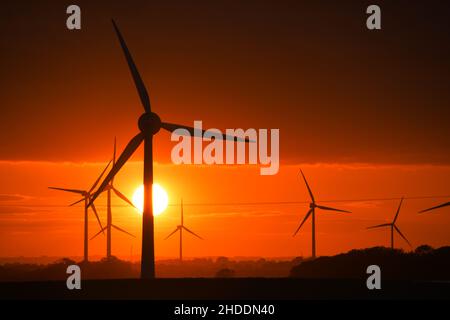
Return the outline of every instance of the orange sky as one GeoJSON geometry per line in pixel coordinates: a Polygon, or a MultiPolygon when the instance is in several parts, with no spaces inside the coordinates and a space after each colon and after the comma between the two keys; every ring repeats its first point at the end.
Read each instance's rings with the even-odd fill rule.
{"type": "MultiPolygon", "coordinates": [[[[155,179],[168,191],[171,204],[177,204],[182,196],[185,202],[185,221],[187,226],[205,238],[203,242],[186,235],[185,252],[186,257],[219,256],[250,256],[283,257],[310,254],[310,222],[307,223],[296,238],[291,237],[307,210],[307,204],[232,206],[216,205],[189,206],[188,204],[290,201],[308,201],[306,187],[296,179],[299,166],[282,166],[277,176],[260,176],[258,167],[189,166],[155,165],[155,179]]],[[[103,167],[104,163],[88,164],[22,162],[0,162],[0,172],[3,179],[0,189],[0,256],[80,256],[82,252],[83,220],[82,207],[66,208],[67,204],[78,198],[46,189],[47,184],[81,188],[89,186],[103,167]],[[20,199],[8,199],[8,195],[17,195],[20,199]]],[[[303,164],[302,167],[318,200],[341,200],[430,195],[446,195],[450,170],[449,166],[390,166],[322,164],[312,165],[303,164]]],[[[319,254],[333,254],[355,248],[389,244],[389,230],[364,230],[367,226],[387,222],[393,217],[398,204],[396,200],[323,203],[354,212],[350,214],[319,213],[317,225],[318,235],[317,242],[319,254]]],[[[397,224],[414,246],[425,243],[435,246],[447,245],[449,241],[450,216],[446,208],[429,215],[418,215],[416,211],[447,199],[406,200],[397,224]]],[[[113,235],[113,254],[129,259],[132,246],[134,254],[140,252],[141,217],[134,209],[126,208],[116,199],[113,211],[114,222],[137,236],[135,240],[116,232],[113,235]]],[[[178,239],[163,240],[179,222],[179,206],[170,206],[165,213],[156,218],[156,258],[177,257],[178,239]]],[[[132,162],[126,165],[116,181],[116,186],[130,197],[141,180],[142,162],[132,162]]],[[[105,237],[100,237],[90,242],[90,254],[102,256],[106,250],[105,237]]],[[[104,222],[105,216],[104,198],[100,198],[97,206],[104,222]]],[[[92,214],[89,234],[94,235],[99,229],[92,214]]],[[[397,244],[404,249],[409,247],[397,237],[397,244]]]]}

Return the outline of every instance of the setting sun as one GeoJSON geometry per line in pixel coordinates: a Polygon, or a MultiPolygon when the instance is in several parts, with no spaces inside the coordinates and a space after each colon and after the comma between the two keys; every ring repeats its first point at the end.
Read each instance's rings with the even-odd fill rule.
{"type": "MultiPolygon", "coordinates": [[[[164,212],[168,205],[168,195],[166,191],[157,183],[153,183],[153,215],[157,216],[164,212]]],[[[141,214],[143,212],[144,196],[144,188],[142,184],[141,186],[136,189],[132,197],[132,201],[135,206],[141,214]]]]}

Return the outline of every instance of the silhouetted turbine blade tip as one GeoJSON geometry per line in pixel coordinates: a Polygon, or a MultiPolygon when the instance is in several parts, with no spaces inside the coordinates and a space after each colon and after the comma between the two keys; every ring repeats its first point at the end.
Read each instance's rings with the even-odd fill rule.
{"type": "Polygon", "coordinates": [[[399,215],[402,204],[404,197],[402,197],[399,205],[395,216],[393,222],[394,223],[395,223],[399,215]]]}
{"type": "Polygon", "coordinates": [[[115,165],[108,174],[105,179],[102,183],[99,188],[92,197],[89,203],[88,207],[92,205],[92,204],[108,185],[112,178],[119,172],[122,167],[128,160],[140,145],[144,139],[144,134],[141,132],[130,140],[128,144],[125,149],[119,157],[115,165]]]}
{"type": "Polygon", "coordinates": [[[394,224],[394,228],[399,234],[408,244],[410,246],[412,246],[408,239],[403,235],[399,228],[395,225],[394,224]]]}
{"type": "Polygon", "coordinates": [[[204,239],[192,231],[187,228],[183,226],[184,229],[188,232],[202,240],[204,239]]]}
{"type": "Polygon", "coordinates": [[[99,224],[101,230],[103,230],[103,226],[102,225],[97,211],[94,202],[91,206],[91,208],[93,211],[99,224]]]}
{"type": "Polygon", "coordinates": [[[87,191],[75,189],[70,189],[55,187],[48,187],[49,189],[61,191],[75,193],[79,194],[83,194],[87,191]]]}
{"type": "Polygon", "coordinates": [[[136,208],[137,209],[133,203],[123,194],[120,191],[113,187],[114,188],[112,188],[116,195],[124,201],[134,208],[136,208]]]}
{"type": "Polygon", "coordinates": [[[299,226],[295,232],[294,231],[293,237],[295,237],[295,236],[299,231],[303,225],[309,217],[311,215],[312,211],[312,209],[310,209],[307,213],[299,226]]]}
{"type": "Polygon", "coordinates": [[[367,229],[371,229],[390,226],[393,224],[389,223],[384,223],[386,224],[382,224],[373,226],[367,227],[367,229]]]}
{"type": "Polygon", "coordinates": [[[342,212],[347,213],[351,213],[350,211],[339,209],[334,208],[330,207],[322,206],[317,206],[317,208],[330,211],[342,212]]]}
{"type": "Polygon", "coordinates": [[[69,205],[71,207],[85,200],[85,198],[83,198],[69,205]]]}
{"type": "Polygon", "coordinates": [[[104,232],[106,228],[105,226],[104,228],[103,228],[96,234],[92,237],[91,236],[90,240],[96,239],[95,238],[102,233],[104,233],[104,232]]]}
{"type": "Polygon", "coordinates": [[[178,226],[174,231],[169,234],[164,240],[167,240],[168,239],[179,230],[178,226]]]}
{"type": "Polygon", "coordinates": [[[135,238],[135,235],[132,234],[121,228],[114,225],[110,225],[117,230],[129,235],[135,238]]]}
{"type": "Polygon", "coordinates": [[[98,184],[106,171],[111,163],[113,161],[111,160],[104,169],[101,173],[100,175],[92,186],[88,192],[89,193],[91,193],[95,188],[98,184]]]}
{"type": "Polygon", "coordinates": [[[314,204],[315,201],[314,196],[312,192],[305,176],[302,170],[300,168],[300,172],[306,185],[308,191],[310,195],[311,199],[314,204]]]}
{"type": "Polygon", "coordinates": [[[445,203],[429,208],[419,211],[419,213],[422,213],[430,211],[444,207],[449,206],[450,206],[450,202],[446,202],[448,203],[445,203]]]}
{"type": "Polygon", "coordinates": [[[114,20],[112,22],[118,38],[125,56],[137,90],[142,104],[146,112],[149,113],[151,112],[151,108],[149,96],[145,85],[134,62],[134,61],[126,43],[117,25],[114,20]]]}

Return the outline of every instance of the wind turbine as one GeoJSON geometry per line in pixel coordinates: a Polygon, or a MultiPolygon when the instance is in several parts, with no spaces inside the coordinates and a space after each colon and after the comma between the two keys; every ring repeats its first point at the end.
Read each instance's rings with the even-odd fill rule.
{"type": "Polygon", "coordinates": [[[448,206],[450,206],[450,202],[448,202],[443,204],[442,204],[426,209],[419,211],[419,213],[423,213],[426,212],[440,208],[448,206]]]}
{"type": "Polygon", "coordinates": [[[399,215],[401,207],[403,201],[403,197],[402,197],[398,208],[395,216],[392,222],[373,226],[367,228],[367,229],[371,229],[385,227],[390,227],[391,233],[391,249],[394,249],[394,230],[407,242],[409,246],[411,246],[410,242],[407,239],[402,233],[399,228],[395,224],[399,215]]]}
{"type": "Polygon", "coordinates": [[[86,190],[70,189],[54,187],[49,187],[49,189],[62,191],[66,192],[75,193],[81,195],[83,198],[70,205],[71,206],[84,201],[84,261],[88,263],[88,207],[91,206],[94,213],[96,217],[101,229],[103,228],[96,209],[92,201],[90,202],[92,196],[92,192],[100,181],[103,175],[111,163],[111,160],[97,179],[90,189],[87,192],[86,190]]]}
{"type": "MultiPolygon", "coordinates": [[[[141,278],[146,279],[153,279],[155,275],[154,240],[154,228],[153,205],[152,193],[153,177],[153,136],[159,132],[161,128],[166,130],[172,132],[178,129],[184,129],[184,134],[198,137],[206,132],[203,130],[198,130],[191,127],[161,121],[160,117],[156,113],[152,112],[149,96],[145,85],[140,75],[125,41],[119,29],[114,20],[112,20],[113,25],[126,59],[142,104],[145,112],[140,117],[138,121],[138,126],[141,132],[132,138],[103,182],[90,201],[91,204],[105,188],[140,145],[144,141],[144,170],[143,174],[144,196],[141,262],[141,278]]],[[[223,134],[220,138],[237,140],[237,138],[223,134]]],[[[242,141],[248,142],[250,140],[246,139],[242,141]]]]}
{"type": "Polygon", "coordinates": [[[315,225],[315,212],[316,208],[319,209],[331,211],[343,212],[347,213],[351,213],[350,211],[342,210],[324,206],[316,204],[316,202],[312,192],[306,179],[301,169],[300,172],[302,176],[308,190],[309,194],[311,198],[310,209],[305,216],[303,220],[293,235],[295,237],[297,233],[298,233],[300,229],[309,217],[310,216],[312,216],[312,259],[316,258],[316,248],[315,225]]]}
{"type": "Polygon", "coordinates": [[[200,235],[195,234],[195,233],[184,226],[184,222],[183,205],[183,201],[181,198],[181,224],[177,226],[173,232],[168,235],[165,239],[166,240],[172,236],[174,234],[179,231],[180,232],[180,236],[179,240],[180,242],[179,253],[179,257],[180,263],[182,260],[182,237],[183,229],[198,238],[202,240],[204,239],[199,236],[200,235]]]}
{"type": "MultiPolygon", "coordinates": [[[[107,259],[110,259],[112,256],[111,252],[112,244],[111,246],[112,240],[112,228],[127,234],[133,237],[135,237],[134,235],[117,226],[112,223],[112,218],[111,199],[112,191],[120,198],[124,201],[130,205],[135,208],[134,204],[123,194],[116,188],[114,187],[113,183],[114,179],[111,179],[110,183],[104,189],[107,193],[107,222],[106,226],[102,228],[98,233],[91,238],[92,241],[95,238],[101,233],[103,233],[106,229],[107,239],[107,259]]],[[[116,138],[114,141],[113,164],[113,168],[116,161],[116,138]]]]}

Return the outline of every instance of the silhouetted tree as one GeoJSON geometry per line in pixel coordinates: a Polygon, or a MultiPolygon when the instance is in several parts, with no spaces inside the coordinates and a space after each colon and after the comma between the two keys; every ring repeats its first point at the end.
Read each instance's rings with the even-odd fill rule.
{"type": "Polygon", "coordinates": [[[430,253],[434,250],[433,247],[430,246],[425,244],[425,245],[418,246],[415,250],[415,253],[418,254],[426,254],[430,253]]]}
{"type": "Polygon", "coordinates": [[[229,263],[229,259],[226,257],[218,257],[216,261],[218,264],[225,265],[229,263]]]}
{"type": "Polygon", "coordinates": [[[69,258],[64,257],[64,258],[61,259],[56,261],[55,264],[72,265],[76,264],[77,263],[73,260],[69,258]]]}
{"type": "Polygon", "coordinates": [[[231,278],[235,276],[235,271],[231,269],[227,268],[223,268],[218,271],[215,276],[217,277],[215,278],[231,278]]]}
{"type": "Polygon", "coordinates": [[[433,280],[450,280],[450,247],[444,247],[434,250],[428,246],[422,246],[417,252],[410,252],[406,253],[401,250],[381,247],[377,247],[360,250],[352,250],[346,253],[330,257],[320,257],[314,260],[301,262],[301,264],[292,268],[291,273],[291,277],[314,278],[353,278],[364,279],[367,277],[366,270],[369,265],[379,265],[382,271],[383,278],[401,280],[403,279],[428,281],[433,280]]]}

